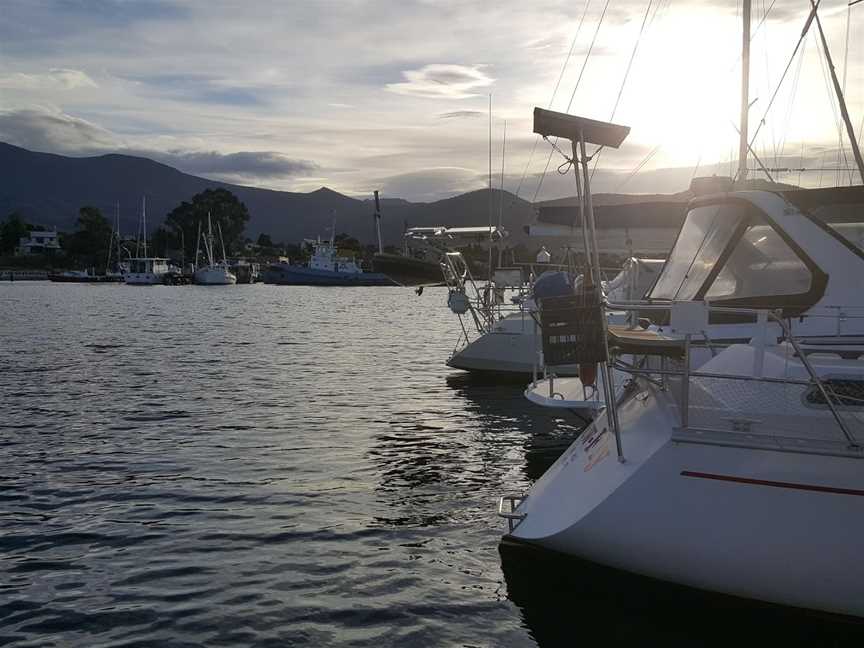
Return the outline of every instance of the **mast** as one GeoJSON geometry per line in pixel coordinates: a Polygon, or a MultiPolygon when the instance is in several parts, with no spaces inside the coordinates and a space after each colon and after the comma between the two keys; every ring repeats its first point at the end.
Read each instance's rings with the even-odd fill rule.
{"type": "Polygon", "coordinates": [[[742,65],[741,88],[741,106],[739,136],[739,164],[736,178],[739,183],[747,182],[748,134],[749,88],[750,44],[751,0],[743,0],[742,7],[742,65]]]}
{"type": "Polygon", "coordinates": [[[116,202],[116,218],[115,231],[116,241],[117,263],[118,272],[122,272],[121,240],[120,225],[120,212],[119,201],[116,202]]]}
{"type": "Polygon", "coordinates": [[[144,258],[148,257],[147,238],[146,211],[146,194],[142,198],[142,226],[143,231],[142,233],[144,258]]]}
{"type": "Polygon", "coordinates": [[[375,221],[378,250],[378,254],[383,254],[383,248],[380,223],[381,219],[381,215],[379,197],[379,190],[374,190],[375,208],[375,213],[374,217],[375,221]]]}
{"type": "Polygon", "coordinates": [[[223,263],[227,266],[227,255],[224,243],[224,239],[222,233],[221,227],[221,223],[217,221],[217,228],[219,233],[220,243],[222,248],[223,256],[223,263]]]}
{"type": "Polygon", "coordinates": [[[212,225],[211,214],[208,210],[208,234],[205,239],[205,249],[207,254],[208,264],[210,266],[214,265],[214,261],[213,248],[214,239],[212,229],[212,225]]]}
{"type": "Polygon", "coordinates": [[[116,214],[115,216],[115,222],[112,226],[111,237],[109,242],[106,263],[105,272],[106,276],[110,271],[110,266],[112,253],[112,249],[114,245],[115,241],[116,229],[116,214]]]}
{"type": "Polygon", "coordinates": [[[487,275],[487,284],[491,283],[492,279],[492,243],[493,237],[492,233],[493,211],[492,164],[492,95],[490,92],[489,99],[488,141],[488,182],[489,204],[489,212],[488,216],[489,230],[488,260],[487,275]]]}
{"type": "MultiPolygon", "coordinates": [[[[503,227],[504,195],[505,158],[506,148],[506,128],[507,124],[505,119],[503,126],[502,151],[502,158],[500,180],[500,197],[499,206],[498,225],[500,231],[503,227]]],[[[498,267],[503,266],[503,250],[499,240],[498,247],[498,267]]]]}
{"type": "Polygon", "coordinates": [[[199,266],[200,247],[201,237],[202,236],[201,229],[201,221],[199,220],[198,226],[198,230],[196,240],[195,266],[196,271],[199,266]]]}

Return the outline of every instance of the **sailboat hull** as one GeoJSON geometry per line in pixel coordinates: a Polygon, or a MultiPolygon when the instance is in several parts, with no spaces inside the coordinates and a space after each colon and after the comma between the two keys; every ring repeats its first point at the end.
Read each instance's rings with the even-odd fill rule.
{"type": "Polygon", "coordinates": [[[864,616],[864,563],[861,559],[861,538],[864,533],[864,478],[859,457],[810,454],[675,441],[670,434],[675,421],[649,397],[639,395],[619,410],[626,462],[617,461],[615,443],[604,415],[593,422],[536,484],[517,510],[525,516],[510,533],[511,539],[538,545],[603,565],[696,588],[780,604],[854,616],[864,616]]]}
{"type": "Polygon", "coordinates": [[[233,285],[237,283],[237,279],[235,275],[227,271],[227,269],[220,267],[206,267],[198,270],[194,273],[194,283],[198,285],[233,285]]]}

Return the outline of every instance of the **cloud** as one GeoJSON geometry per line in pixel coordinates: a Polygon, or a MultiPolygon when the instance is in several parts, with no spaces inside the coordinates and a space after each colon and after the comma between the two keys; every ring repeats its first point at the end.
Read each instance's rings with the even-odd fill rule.
{"type": "Polygon", "coordinates": [[[294,159],[277,152],[269,151],[244,151],[232,153],[223,153],[215,151],[202,152],[176,151],[163,152],[145,151],[143,154],[190,173],[227,178],[282,178],[290,176],[306,175],[317,170],[319,166],[310,160],[294,159]]]}
{"type": "Polygon", "coordinates": [[[60,68],[51,68],[46,74],[13,73],[0,76],[0,88],[12,90],[70,90],[80,88],[97,88],[98,84],[84,72],[79,70],[60,68]]]}
{"type": "Polygon", "coordinates": [[[444,119],[477,118],[485,115],[482,111],[472,110],[458,110],[456,111],[445,112],[437,115],[439,118],[444,119]]]}
{"type": "Polygon", "coordinates": [[[391,83],[386,85],[386,90],[399,94],[430,98],[442,98],[459,99],[477,96],[476,90],[490,86],[495,80],[482,71],[483,65],[468,66],[451,64],[429,64],[419,69],[402,71],[402,76],[407,80],[399,83],[391,83]]]}
{"type": "Polygon", "coordinates": [[[64,113],[46,108],[39,107],[0,112],[0,140],[31,150],[81,154],[89,154],[116,148],[121,144],[111,132],[85,120],[64,113]]]}
{"type": "Polygon", "coordinates": [[[433,201],[484,187],[475,170],[459,167],[434,167],[388,177],[375,182],[385,195],[403,197],[408,196],[413,201],[433,201]]]}
{"type": "Polygon", "coordinates": [[[185,172],[234,181],[283,178],[306,175],[318,169],[317,163],[303,159],[295,159],[275,151],[242,151],[229,153],[175,149],[165,151],[129,146],[113,133],[90,122],[61,112],[43,108],[33,108],[0,112],[0,140],[31,150],[57,152],[74,155],[95,155],[109,153],[120,153],[150,158],[175,167],[185,172]]]}

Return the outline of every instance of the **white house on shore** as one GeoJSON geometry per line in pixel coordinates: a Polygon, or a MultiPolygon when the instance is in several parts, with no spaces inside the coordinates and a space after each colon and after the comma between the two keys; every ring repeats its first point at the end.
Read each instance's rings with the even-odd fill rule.
{"type": "Polygon", "coordinates": [[[19,244],[15,251],[15,256],[25,256],[43,254],[61,250],[57,231],[30,231],[27,237],[23,237],[19,239],[19,244]]]}

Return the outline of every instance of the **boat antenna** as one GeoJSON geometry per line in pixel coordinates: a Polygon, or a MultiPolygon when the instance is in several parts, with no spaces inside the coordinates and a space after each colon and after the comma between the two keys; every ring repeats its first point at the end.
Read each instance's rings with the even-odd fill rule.
{"type": "Polygon", "coordinates": [[[750,43],[751,0],[743,0],[742,7],[742,63],[741,86],[740,124],[739,133],[739,164],[736,178],[738,182],[743,183],[747,181],[748,139],[749,87],[750,43]]]}
{"type": "Polygon", "coordinates": [[[376,230],[378,249],[378,253],[383,255],[383,248],[381,232],[381,215],[379,197],[379,190],[374,190],[375,210],[375,215],[374,215],[376,230]]]}

